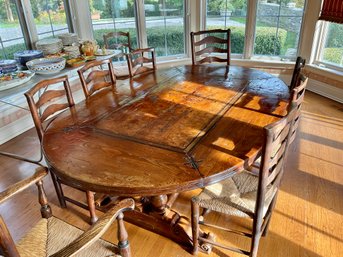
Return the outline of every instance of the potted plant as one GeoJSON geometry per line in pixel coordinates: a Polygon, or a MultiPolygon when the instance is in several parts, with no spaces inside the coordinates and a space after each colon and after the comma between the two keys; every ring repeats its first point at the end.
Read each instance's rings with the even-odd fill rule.
{"type": "Polygon", "coordinates": [[[226,17],[227,17],[231,16],[232,12],[234,9],[233,5],[228,1],[222,1],[220,5],[220,15],[226,17]]]}

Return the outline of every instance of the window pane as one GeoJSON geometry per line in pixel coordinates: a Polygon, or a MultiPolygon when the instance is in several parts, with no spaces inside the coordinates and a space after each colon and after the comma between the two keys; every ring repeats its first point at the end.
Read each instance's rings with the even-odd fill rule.
{"type": "Polygon", "coordinates": [[[343,25],[341,24],[329,23],[328,26],[328,30],[325,42],[325,46],[322,53],[322,61],[327,62],[331,64],[336,65],[343,67],[343,25]]]}
{"type": "Polygon", "coordinates": [[[286,59],[293,60],[296,58],[298,49],[298,44],[304,9],[304,0],[275,0],[273,1],[259,0],[257,9],[256,26],[254,51],[255,55],[279,56],[286,59]]]}
{"type": "Polygon", "coordinates": [[[0,2],[0,59],[13,59],[13,53],[22,50],[26,49],[22,31],[19,23],[16,6],[15,4],[15,0],[5,0],[0,2]]]}
{"type": "Polygon", "coordinates": [[[148,45],[150,47],[155,47],[156,55],[159,56],[165,56],[185,54],[185,46],[184,37],[185,33],[184,20],[184,0],[162,0],[158,1],[154,0],[145,0],[144,2],[146,21],[146,30],[148,45]]]}
{"type": "Polygon", "coordinates": [[[244,49],[245,29],[246,20],[247,0],[207,0],[207,5],[206,28],[207,30],[219,28],[224,29],[231,28],[231,53],[242,54],[244,49]]]}
{"type": "Polygon", "coordinates": [[[90,0],[91,15],[94,34],[95,39],[102,48],[103,44],[103,35],[110,32],[118,31],[129,32],[130,34],[131,48],[137,48],[137,34],[135,18],[135,10],[134,1],[122,0],[90,0]]]}
{"type": "Polygon", "coordinates": [[[52,37],[56,35],[66,33],[69,31],[67,23],[63,0],[30,0],[32,10],[35,21],[36,26],[39,39],[48,37],[52,37]]]}

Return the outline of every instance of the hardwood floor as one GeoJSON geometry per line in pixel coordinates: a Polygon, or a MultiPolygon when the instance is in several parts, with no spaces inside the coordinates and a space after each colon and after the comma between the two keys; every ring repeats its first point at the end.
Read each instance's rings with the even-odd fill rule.
{"type": "MultiPolygon", "coordinates": [[[[307,91],[300,126],[297,137],[289,150],[289,155],[284,178],[268,235],[260,241],[259,256],[270,257],[341,256],[343,252],[343,141],[343,105],[332,101],[307,91]]],[[[37,201],[36,187],[32,187],[0,206],[0,212],[7,224],[16,241],[41,218],[37,201]]],[[[148,256],[161,257],[192,256],[180,246],[165,238],[132,225],[127,225],[133,256],[143,257],[148,256]]],[[[67,209],[60,209],[50,177],[44,180],[48,197],[55,215],[81,228],[87,228],[88,212],[69,204],[67,209]]],[[[23,155],[30,158],[38,158],[39,143],[35,130],[31,130],[1,146],[0,149],[23,155]]],[[[33,165],[14,161],[0,157],[0,191],[8,185],[24,177],[31,172],[33,165]]],[[[190,217],[190,197],[198,192],[196,191],[181,193],[173,208],[190,217]]],[[[217,236],[217,240],[229,242],[234,245],[249,247],[249,241],[230,234],[213,231],[217,236]]],[[[211,213],[207,217],[217,224],[232,223],[237,224],[243,228],[250,225],[243,219],[233,219],[211,213]]],[[[243,256],[220,249],[214,249],[210,256],[243,256]]],[[[115,238],[115,229],[111,229],[104,237],[108,240],[115,238]]],[[[83,193],[73,191],[68,186],[67,193],[84,197],[83,193]]],[[[205,232],[213,229],[204,228],[205,232]]],[[[198,256],[207,256],[205,253],[198,256]]]]}

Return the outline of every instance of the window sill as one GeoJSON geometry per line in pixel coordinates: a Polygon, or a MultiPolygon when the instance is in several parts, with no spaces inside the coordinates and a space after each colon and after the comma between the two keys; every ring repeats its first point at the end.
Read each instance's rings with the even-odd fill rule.
{"type": "Polygon", "coordinates": [[[306,65],[305,71],[309,74],[310,78],[338,87],[343,89],[343,72],[341,71],[319,66],[315,64],[309,64],[311,65],[306,65]]]}
{"type": "Polygon", "coordinates": [[[318,64],[309,64],[311,65],[306,65],[307,69],[313,72],[317,72],[319,74],[327,74],[329,76],[337,76],[337,77],[342,79],[343,82],[343,71],[339,69],[335,69],[330,67],[325,67],[321,66],[318,64]]]}
{"type": "MultiPolygon", "coordinates": [[[[257,60],[232,58],[231,62],[233,66],[234,65],[252,68],[278,69],[283,70],[293,70],[294,68],[294,62],[275,60],[260,60],[262,59],[257,60]]],[[[161,57],[157,59],[157,63],[158,67],[172,67],[178,65],[182,65],[191,64],[191,58],[183,57],[172,57],[174,58],[168,57],[161,57]]]]}

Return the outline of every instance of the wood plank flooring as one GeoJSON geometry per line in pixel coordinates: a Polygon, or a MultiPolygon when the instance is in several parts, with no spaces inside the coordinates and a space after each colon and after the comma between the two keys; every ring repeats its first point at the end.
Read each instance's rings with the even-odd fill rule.
{"type": "MultiPolygon", "coordinates": [[[[332,101],[307,91],[300,126],[297,137],[289,150],[289,155],[284,178],[268,235],[261,240],[258,257],[307,257],[334,256],[338,257],[343,255],[343,121],[343,105],[332,101]]],[[[37,202],[36,188],[32,187],[0,206],[0,213],[5,220],[16,241],[40,219],[39,206],[37,202]]],[[[133,256],[144,257],[175,257],[192,256],[180,246],[165,238],[132,225],[127,225],[133,256]]],[[[82,228],[87,228],[88,212],[70,204],[68,209],[60,209],[50,177],[44,180],[47,193],[54,215],[82,228]]],[[[1,146],[0,149],[23,155],[30,158],[38,158],[39,143],[34,130],[31,130],[1,146]]],[[[0,191],[8,185],[24,177],[31,172],[33,166],[1,157],[0,162],[0,191]]],[[[190,198],[199,191],[192,191],[181,194],[173,208],[190,217],[190,198]]],[[[233,223],[245,228],[251,225],[243,219],[235,219],[211,213],[207,218],[218,224],[233,223]]],[[[214,231],[218,240],[245,247],[249,247],[249,241],[230,234],[214,231]]],[[[243,256],[220,249],[214,249],[210,256],[243,256]]],[[[115,240],[115,228],[105,235],[105,240],[115,240]]],[[[84,198],[82,193],[67,188],[66,192],[84,198]]],[[[205,232],[213,229],[204,228],[205,232]]],[[[207,254],[198,254],[202,257],[207,254]]]]}

